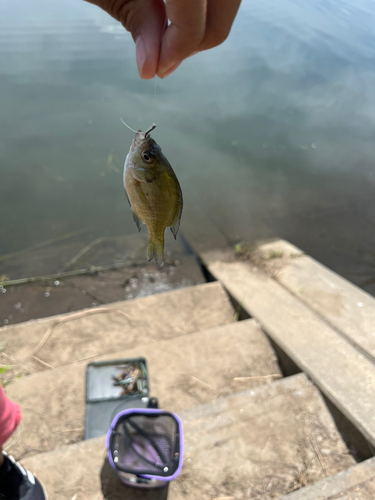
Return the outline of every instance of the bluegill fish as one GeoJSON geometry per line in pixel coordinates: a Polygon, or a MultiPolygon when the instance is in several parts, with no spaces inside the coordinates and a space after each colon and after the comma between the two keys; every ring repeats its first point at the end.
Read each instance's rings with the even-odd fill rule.
{"type": "Polygon", "coordinates": [[[139,231],[144,223],[147,227],[148,237],[147,259],[151,261],[153,257],[159,267],[163,264],[165,228],[170,227],[175,240],[179,229],[183,203],[182,192],[177,178],[172,168],[160,147],[149,135],[156,126],[155,124],[145,132],[137,131],[124,165],[124,188],[133,213],[133,217],[139,231]]]}

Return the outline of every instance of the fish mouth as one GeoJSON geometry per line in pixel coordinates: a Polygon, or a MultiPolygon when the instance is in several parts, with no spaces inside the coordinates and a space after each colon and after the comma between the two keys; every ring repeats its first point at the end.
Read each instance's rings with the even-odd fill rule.
{"type": "Polygon", "coordinates": [[[135,138],[135,142],[138,147],[140,147],[145,140],[151,139],[150,134],[156,127],[156,125],[154,122],[153,124],[147,131],[143,132],[140,131],[136,132],[135,138]]]}
{"type": "Polygon", "coordinates": [[[135,137],[135,138],[132,143],[132,149],[134,152],[138,149],[141,153],[142,152],[148,149],[153,150],[155,149],[156,144],[155,140],[150,137],[145,138],[143,132],[139,137],[135,137]]]}
{"type": "Polygon", "coordinates": [[[157,144],[150,136],[151,131],[155,129],[157,125],[153,124],[146,132],[137,131],[131,145],[130,149],[129,154],[133,156],[144,151],[148,149],[154,149],[157,144]]]}

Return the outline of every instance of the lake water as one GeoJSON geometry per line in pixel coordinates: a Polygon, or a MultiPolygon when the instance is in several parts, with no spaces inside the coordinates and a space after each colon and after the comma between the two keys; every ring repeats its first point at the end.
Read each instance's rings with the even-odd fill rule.
{"type": "Polygon", "coordinates": [[[0,255],[14,252],[73,231],[87,230],[87,239],[136,233],[122,185],[122,166],[134,134],[121,125],[120,116],[133,128],[147,129],[153,121],[159,125],[153,135],[173,165],[183,188],[187,217],[194,212],[205,212],[231,242],[272,234],[283,237],[371,293],[375,293],[375,2],[363,0],[280,0],[244,1],[229,39],[222,46],[189,59],[167,80],[139,81],[131,37],[122,27],[98,8],[79,0],[0,0],[0,255]]]}

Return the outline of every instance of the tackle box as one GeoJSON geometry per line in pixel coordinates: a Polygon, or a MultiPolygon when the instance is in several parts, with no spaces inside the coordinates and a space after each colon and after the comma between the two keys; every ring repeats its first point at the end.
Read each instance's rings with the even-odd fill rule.
{"type": "Polygon", "coordinates": [[[150,399],[149,395],[150,389],[147,362],[145,357],[109,360],[89,363],[86,368],[86,385],[85,440],[106,434],[114,417],[122,410],[133,408],[146,408],[150,406],[150,399]]]}

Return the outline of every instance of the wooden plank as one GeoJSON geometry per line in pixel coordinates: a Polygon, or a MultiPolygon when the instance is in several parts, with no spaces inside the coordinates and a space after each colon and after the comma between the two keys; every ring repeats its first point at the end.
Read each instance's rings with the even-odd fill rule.
{"type": "Polygon", "coordinates": [[[209,271],[220,280],[234,298],[247,310],[249,314],[257,319],[268,334],[290,357],[299,367],[309,375],[327,396],[362,433],[371,444],[375,446],[375,366],[345,340],[322,319],[288,292],[285,288],[263,272],[254,270],[249,263],[234,261],[225,262],[217,260],[207,262],[209,271]]]}
{"type": "Polygon", "coordinates": [[[375,363],[375,298],[307,255],[303,255],[301,251],[282,240],[259,246],[260,251],[267,255],[276,255],[281,254],[281,266],[274,275],[275,279],[289,290],[336,329],[351,343],[375,363]]]}
{"type": "Polygon", "coordinates": [[[310,484],[354,464],[340,436],[319,392],[303,373],[267,385],[206,404],[181,413],[185,438],[185,466],[181,475],[170,486],[169,499],[174,500],[210,500],[222,498],[243,499],[249,498],[265,500],[275,498],[290,491],[296,483],[310,484]]]}
{"type": "MultiPolygon", "coordinates": [[[[150,375],[151,394],[159,399],[160,407],[174,411],[178,411],[211,401],[234,392],[240,392],[281,378],[275,355],[266,336],[256,324],[254,320],[246,320],[165,340],[160,340],[136,346],[132,349],[99,356],[89,360],[100,359],[146,357],[150,375]]],[[[5,446],[6,451],[15,456],[22,456],[30,450],[50,451],[62,445],[82,440],[85,405],[85,362],[66,366],[28,376],[17,380],[7,388],[7,393],[11,400],[20,405],[23,416],[18,431],[23,439],[15,440],[12,436],[5,446]]]]}
{"type": "Polygon", "coordinates": [[[141,298],[107,304],[96,309],[98,313],[92,314],[92,309],[86,309],[77,313],[69,313],[30,321],[0,328],[0,343],[5,343],[5,350],[0,353],[0,364],[12,364],[12,369],[6,372],[6,376],[26,375],[47,369],[49,364],[54,368],[103,354],[127,349],[154,341],[166,339],[211,328],[234,321],[234,312],[227,295],[219,283],[204,284],[141,298]],[[46,343],[35,353],[39,343],[45,338],[46,343]],[[42,361],[36,361],[34,354],[42,361]],[[44,337],[49,331],[48,339],[44,337]]]}
{"type": "Polygon", "coordinates": [[[375,496],[375,458],[372,458],[353,467],[351,467],[331,477],[291,493],[279,499],[280,500],[366,500],[372,500],[375,496]]]}
{"type": "MultiPolygon", "coordinates": [[[[273,498],[285,494],[298,484],[310,484],[353,464],[353,459],[349,454],[319,393],[303,374],[299,375],[224,398],[178,413],[183,422],[185,447],[182,474],[171,483],[168,498],[172,500],[212,500],[216,498],[250,498],[273,498]]],[[[45,484],[47,492],[55,500],[71,500],[77,493],[77,499],[110,500],[161,499],[159,490],[147,491],[122,486],[105,459],[104,438],[96,438],[23,459],[22,465],[33,472],[45,484]]]]}

